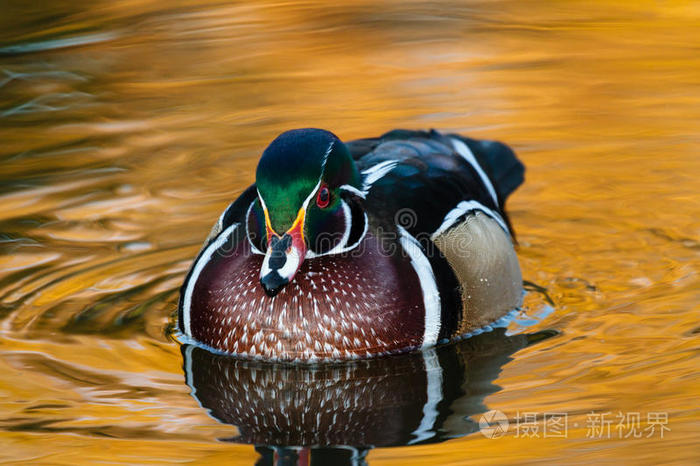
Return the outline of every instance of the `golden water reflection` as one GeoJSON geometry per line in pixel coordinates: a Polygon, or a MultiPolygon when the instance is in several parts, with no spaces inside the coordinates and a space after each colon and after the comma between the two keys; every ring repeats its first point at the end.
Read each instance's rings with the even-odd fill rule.
{"type": "Polygon", "coordinates": [[[259,152],[277,133],[293,127],[324,126],[345,139],[376,135],[395,127],[432,127],[509,142],[528,166],[526,183],[509,202],[525,279],[546,289],[553,306],[539,292],[528,293],[524,312],[508,329],[514,334],[556,328],[562,335],[516,353],[494,382],[503,389],[486,397],[484,404],[513,418],[520,412],[567,412],[569,428],[566,439],[507,435],[495,440],[476,434],[439,444],[371,450],[369,464],[433,464],[483,462],[586,461],[697,462],[697,356],[700,232],[698,129],[700,121],[700,8],[695,2],[482,2],[356,1],[334,6],[307,2],[178,2],[177,6],[140,0],[131,2],[16,2],[4,7],[0,22],[0,437],[4,446],[0,458],[59,464],[110,460],[139,463],[179,461],[253,463],[258,456],[252,447],[217,441],[236,435],[235,430],[212,419],[196,404],[183,380],[179,347],[167,337],[179,286],[190,261],[221,209],[250,183],[259,152]],[[590,412],[667,412],[669,429],[664,438],[591,437],[587,424],[590,412]]]}

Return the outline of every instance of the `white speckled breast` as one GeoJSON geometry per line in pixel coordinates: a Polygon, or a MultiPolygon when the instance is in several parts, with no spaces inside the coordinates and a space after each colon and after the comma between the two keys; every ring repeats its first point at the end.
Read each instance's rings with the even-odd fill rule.
{"type": "Polygon", "coordinates": [[[262,256],[253,254],[247,241],[240,241],[234,251],[224,254],[216,252],[200,273],[194,288],[189,318],[193,338],[215,349],[243,356],[270,359],[314,361],[324,359],[356,358],[410,350],[420,346],[424,328],[424,309],[420,285],[407,257],[384,254],[374,236],[368,233],[359,249],[343,255],[323,256],[305,261],[292,282],[273,298],[267,296],[258,282],[262,256]]]}

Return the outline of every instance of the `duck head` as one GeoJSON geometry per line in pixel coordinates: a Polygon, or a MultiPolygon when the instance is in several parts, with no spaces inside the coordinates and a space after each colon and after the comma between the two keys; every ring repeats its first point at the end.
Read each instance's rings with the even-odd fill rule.
{"type": "Polygon", "coordinates": [[[363,197],[361,176],[346,146],[333,133],[318,129],[300,129],[286,132],[277,137],[263,153],[256,171],[257,198],[247,213],[247,235],[255,253],[264,254],[260,275],[260,282],[268,296],[273,297],[287,284],[292,281],[305,259],[321,255],[341,252],[352,248],[357,239],[353,232],[362,231],[366,226],[366,217],[356,203],[363,197]]]}

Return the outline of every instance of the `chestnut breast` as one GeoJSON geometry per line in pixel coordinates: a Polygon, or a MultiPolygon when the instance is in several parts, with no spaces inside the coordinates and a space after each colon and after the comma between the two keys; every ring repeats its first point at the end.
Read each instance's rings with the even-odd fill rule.
{"type": "Polygon", "coordinates": [[[420,283],[408,257],[402,254],[400,246],[394,251],[386,251],[374,235],[368,233],[359,247],[344,254],[322,256],[305,260],[292,281],[272,299],[265,294],[259,282],[259,277],[263,256],[252,253],[248,241],[240,240],[231,252],[216,251],[202,270],[194,287],[190,312],[192,338],[216,349],[248,357],[306,361],[360,357],[411,350],[421,345],[424,328],[424,307],[420,283]]]}

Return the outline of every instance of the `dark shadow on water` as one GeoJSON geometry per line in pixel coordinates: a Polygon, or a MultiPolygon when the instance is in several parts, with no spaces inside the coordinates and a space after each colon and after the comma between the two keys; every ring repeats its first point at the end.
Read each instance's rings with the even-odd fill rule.
{"type": "Polygon", "coordinates": [[[370,360],[312,366],[281,364],[242,360],[213,353],[192,345],[182,345],[183,363],[186,380],[196,400],[217,420],[237,427],[240,435],[221,440],[254,445],[260,456],[257,465],[340,464],[366,464],[365,456],[371,448],[433,443],[467,435],[479,430],[479,425],[469,417],[485,412],[484,397],[501,389],[494,382],[503,367],[518,350],[557,334],[555,330],[507,336],[504,329],[497,329],[452,345],[431,349],[425,352],[370,360]]]}

